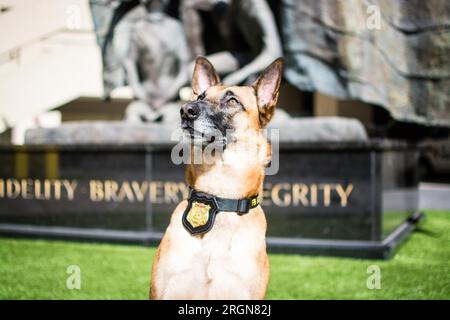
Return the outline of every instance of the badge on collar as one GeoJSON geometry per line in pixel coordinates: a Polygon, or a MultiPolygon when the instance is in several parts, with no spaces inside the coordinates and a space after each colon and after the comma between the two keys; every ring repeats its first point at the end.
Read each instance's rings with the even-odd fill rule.
{"type": "Polygon", "coordinates": [[[198,195],[193,195],[189,200],[188,205],[186,209],[183,214],[182,221],[184,226],[191,234],[196,235],[205,233],[209,231],[212,227],[214,223],[216,213],[218,212],[218,207],[216,202],[214,198],[210,198],[198,195]]]}

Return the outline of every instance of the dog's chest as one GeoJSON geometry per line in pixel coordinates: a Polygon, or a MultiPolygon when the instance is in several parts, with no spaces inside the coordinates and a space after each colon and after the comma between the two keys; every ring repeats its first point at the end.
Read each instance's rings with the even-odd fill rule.
{"type": "Polygon", "coordinates": [[[200,269],[204,271],[203,275],[208,282],[218,277],[222,277],[228,274],[239,276],[239,274],[245,274],[245,270],[250,268],[253,261],[251,258],[253,256],[252,252],[256,249],[251,238],[252,230],[246,231],[239,223],[240,217],[233,213],[220,213],[212,230],[199,239],[197,237],[197,243],[190,249],[197,254],[192,256],[195,263],[201,265],[200,269]]]}
{"type": "Polygon", "coordinates": [[[164,272],[165,292],[164,296],[181,298],[176,294],[183,291],[188,298],[235,297],[250,298],[250,290],[255,284],[261,272],[257,257],[264,245],[264,239],[265,231],[248,224],[246,219],[234,213],[219,213],[213,228],[202,237],[194,237],[187,233],[181,224],[173,225],[168,235],[172,243],[171,248],[164,256],[162,263],[168,272],[164,272]]]}
{"type": "Polygon", "coordinates": [[[205,235],[202,240],[201,249],[202,263],[205,269],[205,275],[209,282],[216,277],[221,277],[228,273],[235,274],[239,274],[243,269],[248,268],[252,261],[248,258],[254,249],[251,245],[251,240],[243,228],[233,228],[234,226],[227,225],[231,221],[218,221],[214,232],[205,235]]]}

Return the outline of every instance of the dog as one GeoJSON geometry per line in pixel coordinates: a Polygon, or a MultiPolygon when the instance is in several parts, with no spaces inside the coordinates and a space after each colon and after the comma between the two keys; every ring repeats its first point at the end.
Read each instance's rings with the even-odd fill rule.
{"type": "Polygon", "coordinates": [[[227,137],[215,140],[221,142],[223,148],[220,155],[207,163],[188,163],[186,171],[186,179],[190,189],[189,199],[181,202],[176,208],[155,255],[152,270],[150,292],[150,299],[264,299],[269,281],[269,264],[265,238],[267,225],[264,213],[259,203],[264,177],[264,171],[270,160],[271,152],[270,145],[263,133],[263,129],[273,116],[278,98],[284,60],[279,58],[266,68],[251,86],[223,86],[212,64],[205,57],[197,57],[192,78],[192,101],[183,105],[180,111],[182,128],[191,139],[199,141],[203,147],[214,140],[209,137],[217,131],[227,137]]]}

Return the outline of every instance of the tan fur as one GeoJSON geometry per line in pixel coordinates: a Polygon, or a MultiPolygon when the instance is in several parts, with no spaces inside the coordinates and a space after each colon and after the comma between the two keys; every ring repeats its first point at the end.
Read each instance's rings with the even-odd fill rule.
{"type": "MultiPolygon", "coordinates": [[[[155,256],[152,271],[150,298],[155,299],[264,299],[269,281],[269,262],[265,244],[266,222],[263,210],[260,206],[250,210],[249,214],[239,215],[234,212],[221,212],[217,214],[213,228],[204,235],[193,236],[182,226],[182,215],[188,204],[186,200],[179,204],[172,215],[171,220],[155,256]]],[[[224,87],[216,84],[216,76],[212,74],[202,79],[211,79],[213,86],[207,87],[205,100],[217,102],[226,90],[232,90],[245,107],[245,111],[238,112],[233,118],[237,140],[228,146],[223,153],[223,160],[216,161],[212,164],[188,165],[186,171],[186,177],[188,184],[198,190],[220,197],[236,199],[246,198],[262,192],[262,187],[264,176],[264,168],[270,157],[270,146],[262,134],[261,129],[267,122],[261,122],[261,108],[258,104],[258,87],[224,87]],[[255,162],[255,153],[261,156],[255,162]]],[[[267,121],[271,118],[278,90],[277,86],[273,106],[269,105],[264,117],[267,121]]],[[[198,69],[205,69],[212,72],[206,62],[200,61],[198,69]]],[[[194,88],[194,95],[201,93],[201,88],[194,88]]]]}

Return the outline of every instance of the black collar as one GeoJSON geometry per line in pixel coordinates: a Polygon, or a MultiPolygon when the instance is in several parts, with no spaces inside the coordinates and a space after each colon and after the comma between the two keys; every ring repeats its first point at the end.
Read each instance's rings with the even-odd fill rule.
{"type": "Polygon", "coordinates": [[[188,201],[188,205],[183,215],[182,220],[184,227],[192,234],[200,234],[208,232],[213,226],[216,214],[220,212],[236,212],[240,215],[246,214],[253,208],[257,207],[259,204],[258,194],[249,198],[241,199],[230,199],[218,197],[202,192],[197,191],[190,187],[190,191],[188,201]]]}
{"type": "Polygon", "coordinates": [[[189,196],[188,200],[193,199],[204,197],[212,199],[215,199],[216,203],[217,203],[218,211],[227,212],[236,212],[241,215],[248,213],[250,209],[257,207],[259,204],[258,194],[255,195],[249,198],[241,199],[230,199],[218,197],[202,192],[197,191],[190,187],[189,186],[190,193],[189,191],[189,196]]]}

